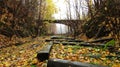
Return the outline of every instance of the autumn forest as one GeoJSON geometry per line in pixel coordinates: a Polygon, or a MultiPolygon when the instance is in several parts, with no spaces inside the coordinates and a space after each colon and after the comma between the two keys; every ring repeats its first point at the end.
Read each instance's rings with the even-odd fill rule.
{"type": "Polygon", "coordinates": [[[119,67],[120,65],[120,7],[120,0],[0,0],[0,67],[119,67]]]}

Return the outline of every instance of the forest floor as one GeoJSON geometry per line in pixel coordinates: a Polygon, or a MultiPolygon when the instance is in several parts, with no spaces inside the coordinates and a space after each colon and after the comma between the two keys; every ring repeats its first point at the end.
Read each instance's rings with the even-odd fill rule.
{"type": "Polygon", "coordinates": [[[44,40],[45,40],[46,37],[38,37],[33,39],[30,37],[26,37],[28,38],[22,38],[22,40],[21,40],[23,43],[24,44],[12,45],[8,47],[6,47],[0,48],[0,67],[30,67],[34,66],[35,63],[38,67],[44,67],[40,65],[44,65],[44,62],[39,62],[36,57],[37,56],[37,52],[40,51],[41,48],[47,44],[44,40]]]}
{"type": "MultiPolygon", "coordinates": [[[[5,42],[5,44],[15,44],[7,47],[4,47],[6,46],[0,48],[0,67],[47,67],[47,60],[43,62],[38,61],[36,57],[37,56],[37,52],[41,50],[44,46],[48,44],[45,40],[50,38],[49,36],[45,36],[34,38],[29,37],[20,39],[14,37],[13,36],[11,40],[6,38],[6,37],[3,36],[1,37],[5,39],[1,39],[0,43],[1,41],[0,47],[5,42]],[[9,40],[11,41],[6,41],[9,40]],[[4,42],[2,42],[3,40],[4,42]]],[[[108,65],[114,67],[119,67],[120,65],[120,60],[119,60],[115,57],[114,59],[114,57],[110,59],[105,57],[109,55],[112,56],[118,56],[114,53],[110,53],[108,50],[104,50],[100,48],[85,47],[81,46],[73,46],[69,45],[65,46],[61,44],[55,44],[52,48],[52,50],[50,54],[50,58],[55,58],[67,60],[73,61],[77,61],[87,63],[98,64],[107,66],[105,65],[108,65]],[[90,57],[95,55],[99,55],[101,57],[99,58],[90,57]]]]}

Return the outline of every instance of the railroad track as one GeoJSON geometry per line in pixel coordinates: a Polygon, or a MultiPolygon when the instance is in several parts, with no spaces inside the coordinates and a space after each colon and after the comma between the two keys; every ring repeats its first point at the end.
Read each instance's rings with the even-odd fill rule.
{"type": "Polygon", "coordinates": [[[79,62],[75,61],[77,62],[70,61],[68,60],[56,59],[49,59],[49,56],[52,49],[53,45],[57,44],[70,45],[75,45],[86,46],[97,47],[95,46],[100,47],[104,47],[104,44],[92,44],[88,42],[84,42],[83,40],[77,40],[73,38],[67,37],[53,36],[55,37],[50,37],[52,38],[45,41],[50,43],[43,48],[43,49],[38,52],[37,57],[39,61],[43,61],[48,60],[47,65],[47,67],[104,67],[106,66],[96,65],[90,64],[79,62]]]}

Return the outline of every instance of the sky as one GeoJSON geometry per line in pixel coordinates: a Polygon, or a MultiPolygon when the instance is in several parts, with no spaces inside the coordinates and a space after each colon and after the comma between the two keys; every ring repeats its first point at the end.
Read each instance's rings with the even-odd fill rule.
{"type": "Polygon", "coordinates": [[[56,7],[58,10],[59,11],[52,16],[56,19],[63,19],[67,16],[65,15],[66,13],[66,5],[64,0],[53,0],[54,4],[55,2],[56,7]]]}
{"type": "MultiPolygon", "coordinates": [[[[67,18],[66,13],[67,13],[66,6],[67,8],[65,0],[53,0],[53,2],[54,2],[56,7],[58,10],[58,12],[54,14],[53,15],[54,18],[57,19],[63,19],[67,18]]],[[[81,6],[83,7],[87,6],[87,2],[86,4],[85,0],[80,0],[81,2],[81,6]]],[[[75,14],[74,7],[71,7],[72,16],[72,18],[75,18],[75,14]]],[[[79,8],[81,9],[85,12],[86,15],[87,13],[88,10],[85,8],[82,9],[83,8],[79,8]]],[[[72,4],[74,1],[75,0],[73,0],[69,0],[72,4]]],[[[82,11],[80,11],[81,16],[82,15],[82,11]]],[[[70,5],[72,6],[74,4],[70,5]]]]}
{"type": "MultiPolygon", "coordinates": [[[[53,0],[53,2],[54,2],[56,7],[58,10],[58,12],[54,14],[53,13],[53,17],[56,19],[65,19],[68,17],[66,16],[67,12],[66,8],[67,6],[65,0],[53,0]]],[[[56,34],[60,34],[63,33],[61,34],[66,33],[68,32],[68,29],[66,25],[62,24],[56,24],[56,34]]],[[[83,7],[87,6],[87,4],[85,0],[79,0],[81,3],[80,12],[81,16],[82,15],[82,11],[81,10],[83,10],[86,14],[88,10],[85,8],[82,9],[81,7],[83,7]]],[[[73,18],[75,18],[75,14],[74,7],[71,7],[72,17],[73,18]]],[[[76,0],[68,0],[72,3],[76,0]]],[[[73,6],[73,4],[70,5],[73,6]]]]}

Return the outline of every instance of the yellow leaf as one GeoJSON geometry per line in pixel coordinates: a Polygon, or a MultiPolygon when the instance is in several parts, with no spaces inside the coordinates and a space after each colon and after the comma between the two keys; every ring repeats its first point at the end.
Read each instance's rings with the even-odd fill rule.
{"type": "Polygon", "coordinates": [[[72,52],[72,48],[68,48],[68,52],[72,52]]]}

